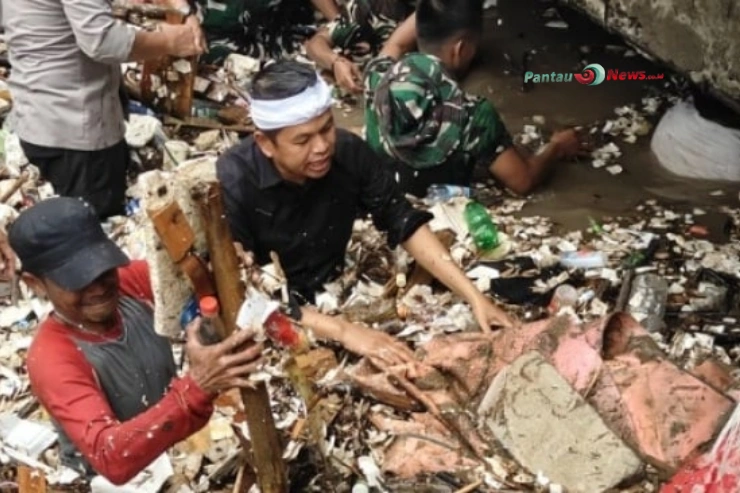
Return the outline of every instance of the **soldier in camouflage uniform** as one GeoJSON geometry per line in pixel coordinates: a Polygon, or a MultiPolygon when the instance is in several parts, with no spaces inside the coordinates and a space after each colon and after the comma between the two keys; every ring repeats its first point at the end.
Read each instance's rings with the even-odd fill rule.
{"type": "Polygon", "coordinates": [[[322,68],[333,72],[335,79],[340,87],[351,92],[361,93],[361,67],[378,54],[383,45],[400,24],[414,12],[414,0],[348,0],[342,9],[341,14],[322,29],[306,44],[309,56],[322,68]]]}
{"type": "Polygon", "coordinates": [[[552,161],[579,152],[580,144],[573,131],[556,133],[551,143],[542,153],[530,158],[523,158],[514,146],[511,136],[494,106],[485,98],[463,92],[453,74],[465,74],[475,56],[482,26],[482,3],[478,0],[419,0],[416,13],[401,26],[388,41],[379,56],[368,64],[365,70],[365,137],[373,149],[392,158],[396,162],[398,181],[407,193],[424,196],[430,184],[450,184],[469,186],[475,166],[484,165],[503,184],[518,193],[526,193],[542,179],[552,161]],[[420,52],[406,53],[412,37],[418,41],[420,52]]]}
{"type": "MultiPolygon", "coordinates": [[[[201,58],[207,63],[221,63],[232,52],[260,59],[277,58],[297,52],[306,39],[315,33],[315,22],[314,11],[309,0],[197,0],[203,28],[209,47],[209,53],[201,58]]],[[[314,0],[314,6],[333,18],[339,13],[334,0],[314,0]]]]}
{"type": "Polygon", "coordinates": [[[435,57],[421,53],[410,53],[397,62],[387,56],[374,59],[366,68],[366,139],[373,149],[394,158],[405,165],[401,177],[405,190],[422,196],[430,183],[443,183],[469,185],[475,164],[489,165],[504,151],[513,145],[511,137],[495,108],[488,100],[464,92],[446,71],[435,57]]]}

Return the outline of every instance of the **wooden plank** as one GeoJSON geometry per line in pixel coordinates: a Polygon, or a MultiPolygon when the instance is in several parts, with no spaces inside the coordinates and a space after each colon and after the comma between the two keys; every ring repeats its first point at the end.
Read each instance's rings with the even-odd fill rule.
{"type": "MultiPolygon", "coordinates": [[[[220,317],[225,329],[227,336],[237,330],[236,319],[239,309],[245,298],[245,287],[240,278],[239,262],[225,214],[219,183],[210,183],[202,186],[194,192],[206,230],[206,234],[217,292],[221,308],[220,317]]],[[[286,493],[289,489],[286,468],[282,457],[283,449],[271,410],[269,395],[265,383],[261,382],[252,389],[242,389],[241,393],[251,440],[253,465],[257,476],[257,482],[262,493],[286,493]]]]}
{"type": "Polygon", "coordinates": [[[20,465],[18,468],[18,487],[20,493],[47,493],[47,485],[45,477],[42,472],[24,465],[20,465]]]}
{"type": "Polygon", "coordinates": [[[168,203],[165,207],[159,209],[147,211],[150,218],[155,228],[170,256],[175,263],[179,263],[190,251],[195,241],[195,235],[188,221],[177,202],[173,201],[168,203]]]}
{"type": "Polygon", "coordinates": [[[251,125],[231,125],[223,124],[213,119],[198,117],[176,118],[169,116],[165,116],[164,121],[165,125],[176,125],[188,127],[207,129],[217,129],[229,131],[234,131],[240,133],[254,133],[255,127],[251,125]]]}

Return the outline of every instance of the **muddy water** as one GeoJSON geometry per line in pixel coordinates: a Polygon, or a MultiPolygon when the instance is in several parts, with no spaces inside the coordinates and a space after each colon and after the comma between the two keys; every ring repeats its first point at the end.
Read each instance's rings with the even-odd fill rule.
{"type": "MultiPolygon", "coordinates": [[[[645,70],[647,74],[669,73],[669,69],[638,56],[628,58],[603,48],[607,45],[622,45],[621,40],[610,35],[598,26],[579,16],[568,16],[569,30],[547,28],[541,14],[552,5],[548,2],[525,0],[499,0],[499,8],[486,11],[486,28],[478,63],[463,84],[468,91],[488,97],[498,109],[512,134],[520,132],[524,124],[530,123],[533,115],[545,116],[544,132],[575,125],[586,125],[615,118],[614,108],[630,104],[637,104],[654,89],[662,87],[663,81],[608,81],[596,86],[585,86],[575,82],[533,84],[526,93],[522,89],[521,61],[525,52],[533,49],[537,51],[530,59],[528,69],[536,73],[575,72],[582,57],[608,68],[624,70],[645,70]],[[585,56],[581,50],[586,45],[590,51],[585,56]]],[[[652,198],[689,206],[738,205],[740,185],[684,179],[662,169],[649,150],[650,134],[632,144],[616,141],[624,155],[617,161],[625,170],[615,177],[604,169],[593,169],[589,161],[560,163],[553,177],[533,195],[523,214],[549,216],[565,228],[583,228],[588,226],[588,217],[612,216],[630,212],[641,201],[652,198]],[[717,197],[709,194],[721,189],[725,195],[717,197]]],[[[361,111],[356,110],[348,114],[337,115],[340,122],[348,126],[362,125],[361,111]]]]}

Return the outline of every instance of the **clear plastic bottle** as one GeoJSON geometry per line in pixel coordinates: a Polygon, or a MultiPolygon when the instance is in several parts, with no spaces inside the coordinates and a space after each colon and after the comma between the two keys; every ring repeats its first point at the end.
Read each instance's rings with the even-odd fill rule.
{"type": "Polygon", "coordinates": [[[456,197],[463,197],[470,198],[472,194],[471,188],[454,185],[438,184],[431,184],[427,190],[426,201],[430,203],[437,203],[446,201],[456,197]]]}
{"type": "Polygon", "coordinates": [[[484,251],[491,250],[499,246],[498,230],[491,217],[487,209],[481,204],[475,201],[470,201],[465,208],[464,215],[470,233],[477,248],[484,251]]]}
{"type": "Polygon", "coordinates": [[[214,325],[214,319],[219,315],[220,307],[217,298],[210,296],[205,296],[199,300],[199,306],[201,318],[201,324],[199,332],[199,338],[202,345],[211,345],[222,341],[218,331],[214,325]]]}
{"type": "Polygon", "coordinates": [[[578,301],[578,292],[574,287],[568,284],[564,284],[557,287],[554,291],[548,310],[552,316],[558,313],[563,309],[567,307],[575,308],[578,301]]]}
{"type": "Polygon", "coordinates": [[[593,251],[587,251],[570,252],[563,253],[560,257],[560,264],[567,268],[577,268],[588,269],[605,267],[608,262],[608,258],[603,252],[593,251]]]}
{"type": "Polygon", "coordinates": [[[369,487],[365,481],[363,480],[358,480],[354,485],[351,491],[351,493],[369,493],[370,491],[369,487]]]}
{"type": "Polygon", "coordinates": [[[654,273],[647,273],[635,277],[632,283],[631,289],[626,309],[626,311],[642,324],[644,328],[650,332],[655,332],[659,331],[663,328],[666,305],[668,293],[668,285],[665,279],[654,273]]]}

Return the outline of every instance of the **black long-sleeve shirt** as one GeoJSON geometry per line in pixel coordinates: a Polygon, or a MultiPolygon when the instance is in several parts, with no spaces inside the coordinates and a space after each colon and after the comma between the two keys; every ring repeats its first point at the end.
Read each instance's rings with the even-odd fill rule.
{"type": "Polygon", "coordinates": [[[316,291],[339,274],[343,268],[346,251],[355,219],[369,212],[377,229],[387,232],[390,248],[406,241],[417,229],[431,219],[432,215],[416,209],[408,202],[398,187],[391,167],[362,140],[348,131],[338,129],[335,154],[329,172],[319,180],[309,180],[302,185],[284,180],[270,160],[262,153],[252,137],[248,137],[221,156],[217,164],[217,174],[222,186],[224,203],[234,239],[242,244],[245,250],[254,252],[256,261],[262,265],[270,263],[270,250],[277,253],[288,278],[290,289],[311,301],[316,291]]]}

